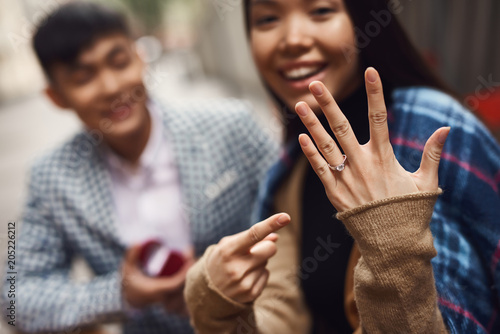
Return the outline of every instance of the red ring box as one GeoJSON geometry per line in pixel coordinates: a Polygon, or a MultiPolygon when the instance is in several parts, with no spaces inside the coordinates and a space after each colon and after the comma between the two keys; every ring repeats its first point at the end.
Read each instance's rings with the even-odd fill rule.
{"type": "Polygon", "coordinates": [[[142,244],[139,255],[139,259],[141,268],[146,275],[153,277],[164,277],[173,275],[181,269],[185,261],[183,256],[180,252],[170,249],[164,244],[158,240],[149,240],[142,244]]]}

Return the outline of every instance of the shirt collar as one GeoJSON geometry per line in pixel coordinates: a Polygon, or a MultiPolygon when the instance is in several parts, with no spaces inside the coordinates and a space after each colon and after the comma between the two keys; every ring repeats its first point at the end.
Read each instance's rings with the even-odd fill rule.
{"type": "MultiPolygon", "coordinates": [[[[161,112],[158,107],[154,102],[150,101],[147,104],[147,109],[151,118],[151,131],[146,146],[141,155],[138,162],[137,170],[152,169],[155,165],[155,161],[161,148],[163,139],[163,128],[162,123],[163,121],[161,112]]],[[[106,147],[103,153],[106,161],[113,172],[131,172],[131,167],[129,163],[119,156],[108,147],[106,147]]]]}

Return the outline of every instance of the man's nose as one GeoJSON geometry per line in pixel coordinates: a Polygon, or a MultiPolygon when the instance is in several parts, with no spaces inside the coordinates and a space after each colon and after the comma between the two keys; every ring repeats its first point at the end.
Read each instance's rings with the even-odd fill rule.
{"type": "Polygon", "coordinates": [[[100,76],[100,85],[101,93],[106,96],[116,96],[120,89],[120,81],[117,75],[115,74],[110,70],[105,70],[100,76]]]}

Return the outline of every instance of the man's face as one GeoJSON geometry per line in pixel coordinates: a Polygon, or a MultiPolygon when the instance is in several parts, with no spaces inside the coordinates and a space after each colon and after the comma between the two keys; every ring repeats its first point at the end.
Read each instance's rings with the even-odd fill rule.
{"type": "Polygon", "coordinates": [[[51,70],[53,80],[47,91],[52,100],[61,107],[74,110],[80,119],[88,129],[100,131],[107,139],[117,139],[132,136],[148,125],[149,120],[146,105],[147,98],[142,76],[144,65],[137,53],[132,40],[122,34],[114,34],[100,38],[87,49],[84,49],[73,64],[55,64],[51,70]]]}

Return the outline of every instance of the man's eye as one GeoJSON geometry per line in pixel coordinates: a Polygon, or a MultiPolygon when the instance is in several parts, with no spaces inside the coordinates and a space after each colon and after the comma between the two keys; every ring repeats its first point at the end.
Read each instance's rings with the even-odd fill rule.
{"type": "Polygon", "coordinates": [[[274,22],[277,21],[277,17],[275,16],[264,16],[255,20],[255,25],[257,26],[261,26],[269,24],[274,22]]]}
{"type": "Polygon", "coordinates": [[[126,67],[130,62],[130,58],[126,55],[121,55],[116,57],[115,57],[112,62],[112,65],[117,68],[121,68],[119,69],[126,67]]]}
{"type": "Polygon", "coordinates": [[[91,73],[88,71],[80,71],[82,72],[74,73],[72,76],[72,80],[78,85],[82,85],[90,81],[92,77],[91,73]]]}

